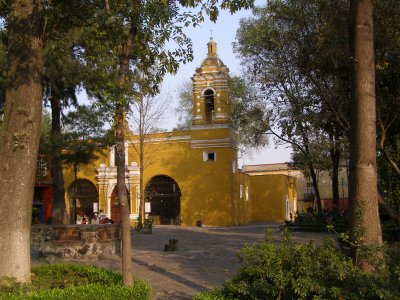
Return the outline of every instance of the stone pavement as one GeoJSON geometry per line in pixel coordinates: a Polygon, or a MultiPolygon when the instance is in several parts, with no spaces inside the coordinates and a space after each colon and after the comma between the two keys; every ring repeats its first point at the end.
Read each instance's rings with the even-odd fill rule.
{"type": "MultiPolygon", "coordinates": [[[[132,246],[133,273],[134,277],[146,280],[151,286],[153,294],[152,299],[191,299],[194,294],[221,286],[228,276],[236,271],[239,265],[237,254],[247,244],[251,244],[264,237],[265,228],[270,228],[274,230],[274,237],[279,238],[278,224],[264,224],[258,225],[227,227],[204,227],[154,226],[153,234],[143,234],[133,233],[132,246]],[[178,239],[178,251],[164,252],[164,246],[171,239],[178,239]]],[[[67,261],[74,263],[90,264],[117,271],[121,270],[121,259],[117,256],[108,256],[96,261],[67,261]]],[[[322,240],[328,234],[304,233],[292,233],[294,242],[304,243],[313,240],[317,242],[322,240]]],[[[38,258],[33,246],[32,255],[32,265],[61,262],[66,262],[61,260],[46,261],[38,258]]]]}

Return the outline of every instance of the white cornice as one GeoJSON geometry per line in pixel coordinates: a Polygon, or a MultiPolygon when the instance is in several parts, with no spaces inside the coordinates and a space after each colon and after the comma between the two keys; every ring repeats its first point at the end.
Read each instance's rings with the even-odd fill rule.
{"type": "Polygon", "coordinates": [[[194,131],[195,130],[214,129],[216,129],[227,128],[232,129],[232,127],[228,124],[208,124],[204,125],[192,125],[190,128],[190,130],[194,131]]]}
{"type": "Polygon", "coordinates": [[[237,149],[237,143],[233,139],[227,138],[223,138],[225,139],[212,139],[196,140],[192,140],[190,146],[192,149],[197,148],[227,148],[225,147],[237,149]]]}
{"type": "MultiPolygon", "coordinates": [[[[149,138],[145,139],[144,143],[158,143],[162,142],[166,143],[185,142],[191,139],[191,136],[189,135],[186,135],[182,136],[175,136],[167,137],[153,138],[149,138]]],[[[133,140],[131,140],[130,139],[129,144],[136,144],[140,141],[137,139],[133,140]]]]}

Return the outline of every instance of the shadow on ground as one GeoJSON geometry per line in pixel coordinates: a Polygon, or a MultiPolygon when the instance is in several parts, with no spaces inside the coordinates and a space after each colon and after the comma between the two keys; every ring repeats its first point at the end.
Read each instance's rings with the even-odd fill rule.
{"type": "MultiPolygon", "coordinates": [[[[217,287],[221,286],[230,274],[234,274],[239,266],[237,255],[246,244],[251,244],[265,237],[265,230],[270,227],[273,231],[273,235],[278,242],[280,233],[277,224],[264,224],[262,225],[205,228],[197,227],[155,226],[152,234],[139,234],[134,232],[132,236],[132,249],[133,273],[136,278],[144,279],[151,285],[153,292],[153,299],[191,299],[194,294],[217,287]],[[164,252],[164,245],[171,239],[178,239],[178,251],[164,252]]],[[[116,256],[103,257],[97,261],[69,261],[67,262],[90,264],[113,270],[121,270],[121,258],[116,256]]],[[[322,241],[328,234],[302,233],[293,233],[294,242],[305,243],[312,240],[317,242],[322,241]]],[[[32,265],[50,263],[37,257],[37,251],[32,246],[32,265]]],[[[58,259],[50,262],[66,262],[58,259]]]]}

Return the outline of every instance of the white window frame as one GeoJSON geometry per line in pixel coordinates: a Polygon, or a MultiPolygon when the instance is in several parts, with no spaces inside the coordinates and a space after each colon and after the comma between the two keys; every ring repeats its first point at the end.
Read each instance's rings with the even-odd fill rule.
{"type": "Polygon", "coordinates": [[[214,151],[204,151],[203,154],[203,161],[216,161],[217,159],[217,153],[214,151]],[[209,154],[214,154],[214,158],[213,160],[209,159],[209,154]]]}

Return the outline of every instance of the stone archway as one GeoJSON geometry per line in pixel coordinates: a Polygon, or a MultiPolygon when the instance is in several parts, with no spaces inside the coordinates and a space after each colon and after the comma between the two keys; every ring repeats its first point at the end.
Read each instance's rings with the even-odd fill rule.
{"type": "Polygon", "coordinates": [[[88,222],[92,219],[94,214],[93,209],[93,203],[98,202],[98,194],[96,186],[90,181],[86,179],[78,179],[72,183],[69,187],[68,191],[68,195],[70,206],[70,215],[74,224],[75,216],[75,212],[74,208],[75,204],[75,198],[76,200],[76,215],[83,218],[84,216],[88,217],[88,222]]]}
{"type": "Polygon", "coordinates": [[[149,216],[153,218],[155,224],[168,225],[180,225],[180,201],[181,193],[180,189],[178,185],[171,177],[163,175],[159,175],[152,178],[147,185],[145,189],[145,201],[151,203],[151,211],[149,216]]]}

